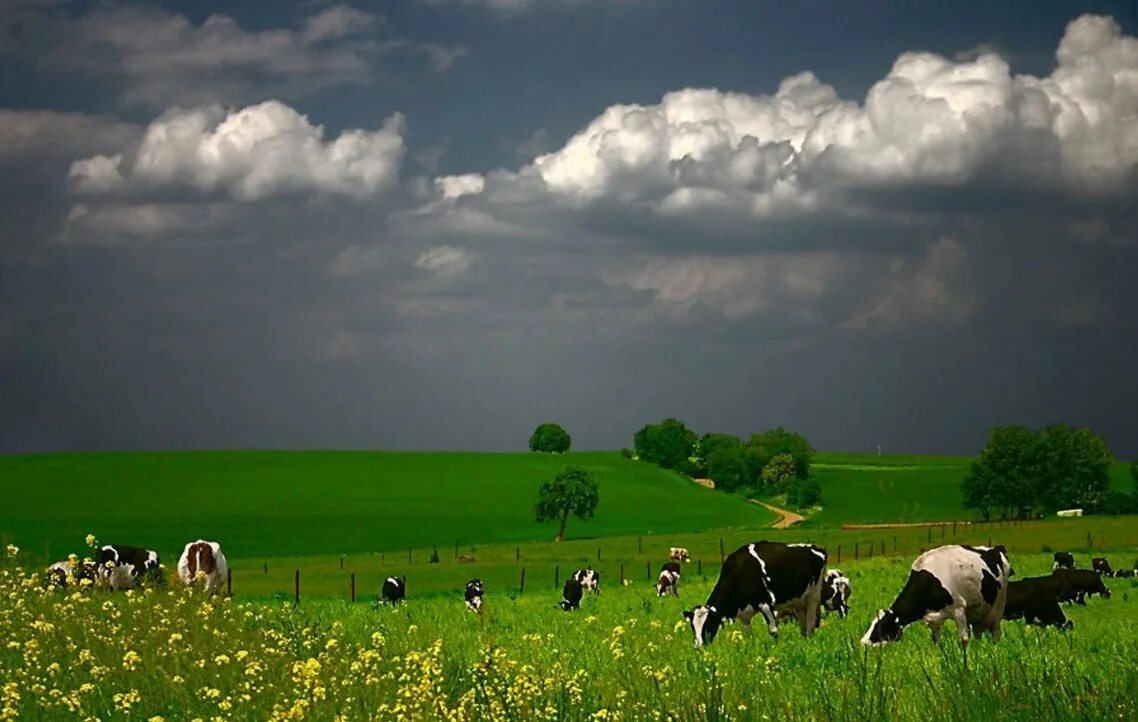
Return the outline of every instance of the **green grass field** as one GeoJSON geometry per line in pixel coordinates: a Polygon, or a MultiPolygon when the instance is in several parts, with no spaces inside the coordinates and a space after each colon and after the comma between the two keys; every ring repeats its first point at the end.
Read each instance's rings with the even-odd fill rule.
{"type": "MultiPolygon", "coordinates": [[[[1065,632],[1005,621],[1003,641],[976,640],[964,656],[951,623],[946,624],[942,648],[933,647],[925,626],[913,624],[898,643],[872,650],[857,643],[877,608],[891,603],[907,576],[908,558],[878,558],[842,564],[853,585],[850,617],[828,616],[814,637],[803,639],[793,624],[784,625],[777,643],[760,627],[748,638],[737,625],[726,627],[709,647],[697,651],[680,611],[704,600],[714,580],[683,578],[679,598],[656,599],[646,584],[604,587],[600,596],[587,596],[580,611],[568,615],[554,609],[557,593],[547,588],[518,596],[490,589],[482,617],[464,610],[460,595],[413,597],[396,609],[324,599],[293,605],[259,601],[206,603],[181,591],[146,594],[62,594],[23,585],[0,564],[0,594],[10,603],[0,610],[0,669],[13,671],[0,684],[0,709],[14,717],[30,719],[241,719],[568,720],[656,719],[707,720],[825,719],[829,720],[1134,719],[1138,713],[1138,582],[1109,579],[1114,596],[1066,609],[1076,628],[1065,632]]],[[[1012,562],[1022,576],[1048,571],[1049,554],[1014,554],[1012,562]]]]}
{"type": "Polygon", "coordinates": [[[739,527],[756,528],[767,525],[774,516],[756,505],[702,488],[676,474],[622,458],[616,453],[514,454],[325,452],[191,452],[183,453],[67,454],[0,458],[0,536],[8,536],[29,552],[56,559],[80,548],[83,537],[92,532],[103,541],[147,546],[168,555],[181,551],[183,543],[201,537],[221,540],[228,554],[235,558],[353,553],[478,542],[523,541],[552,538],[556,528],[534,523],[532,511],[538,486],[571,463],[594,471],[602,494],[595,520],[569,522],[568,535],[575,538],[739,527]]]}

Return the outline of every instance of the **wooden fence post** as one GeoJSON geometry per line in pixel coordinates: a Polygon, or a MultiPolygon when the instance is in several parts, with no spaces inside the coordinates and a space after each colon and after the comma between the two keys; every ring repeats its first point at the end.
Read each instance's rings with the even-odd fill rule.
{"type": "Polygon", "coordinates": [[[597,547],[597,561],[601,561],[602,556],[602,552],[601,547],[597,547]]]}
{"type": "Polygon", "coordinates": [[[646,580],[651,581],[651,562],[646,560],[646,580]]]}
{"type": "Polygon", "coordinates": [[[339,562],[340,564],[340,570],[344,570],[344,555],[341,555],[339,562]]]}
{"type": "Polygon", "coordinates": [[[227,568],[227,596],[232,597],[232,568],[227,568]]]}
{"type": "Polygon", "coordinates": [[[725,560],[725,555],[723,539],[721,537],[719,540],[721,563],[725,560]]]}
{"type": "Polygon", "coordinates": [[[837,548],[837,563],[840,564],[841,562],[841,545],[839,544],[837,548]]]}
{"type": "Polygon", "coordinates": [[[859,543],[855,541],[855,559],[856,561],[859,557],[859,543]]]}
{"type": "Polygon", "coordinates": [[[350,575],[350,598],[352,603],[354,603],[356,599],[356,575],[353,571],[350,575]]]}
{"type": "Polygon", "coordinates": [[[516,562],[520,562],[520,546],[516,548],[516,562]]]}
{"type": "Polygon", "coordinates": [[[872,541],[871,541],[869,545],[868,544],[869,552],[868,557],[872,559],[873,555],[874,545],[872,541]]]}
{"type": "Polygon", "coordinates": [[[412,563],[412,550],[410,547],[408,550],[408,564],[412,563]]]}
{"type": "Polygon", "coordinates": [[[957,523],[955,520],[953,523],[953,537],[955,537],[957,533],[957,523]]]}
{"type": "Polygon", "coordinates": [[[894,534],[893,539],[893,551],[896,552],[897,550],[897,538],[894,534]]]}
{"type": "Polygon", "coordinates": [[[880,546],[881,548],[880,555],[884,556],[886,552],[885,545],[885,541],[881,539],[880,546]]]}
{"type": "Polygon", "coordinates": [[[697,575],[702,576],[702,559],[698,559],[700,560],[697,560],[697,575]]]}
{"type": "Polygon", "coordinates": [[[941,539],[943,540],[945,537],[945,526],[942,522],[940,532],[941,530],[941,539]]]}
{"type": "Polygon", "coordinates": [[[299,605],[300,601],[300,571],[298,568],[295,572],[294,580],[295,602],[296,605],[299,605]]]}
{"type": "Polygon", "coordinates": [[[559,586],[559,565],[555,565],[555,581],[554,585],[555,589],[559,586]]]}
{"type": "Polygon", "coordinates": [[[638,553],[642,553],[642,537],[638,537],[638,553]]]}
{"type": "Polygon", "coordinates": [[[525,581],[525,570],[524,566],[521,570],[520,579],[520,583],[519,594],[524,593],[525,581]]]}
{"type": "Polygon", "coordinates": [[[265,574],[269,573],[268,572],[268,566],[267,562],[263,564],[263,569],[265,574]]]}
{"type": "Polygon", "coordinates": [[[623,586],[624,580],[624,565],[625,564],[621,563],[620,568],[620,582],[621,586],[623,586]]]}

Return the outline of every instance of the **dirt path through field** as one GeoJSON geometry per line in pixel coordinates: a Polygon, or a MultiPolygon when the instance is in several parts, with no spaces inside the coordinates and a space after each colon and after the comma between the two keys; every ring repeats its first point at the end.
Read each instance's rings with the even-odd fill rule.
{"type": "Polygon", "coordinates": [[[784,509],[753,499],[749,499],[750,502],[760,505],[773,512],[779,515],[779,517],[772,526],[777,529],[786,529],[799,522],[804,520],[803,516],[794,512],[784,509]]]}

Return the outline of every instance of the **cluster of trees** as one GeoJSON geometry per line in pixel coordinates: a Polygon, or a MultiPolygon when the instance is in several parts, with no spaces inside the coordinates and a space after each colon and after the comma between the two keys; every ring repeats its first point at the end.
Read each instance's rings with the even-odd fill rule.
{"type": "Polygon", "coordinates": [[[965,508],[975,509],[983,518],[1028,519],[1068,508],[1082,508],[1088,512],[1124,513],[1134,501],[1133,496],[1110,491],[1109,469],[1114,459],[1102,438],[1089,429],[1053,425],[1037,431],[1018,426],[996,427],[990,431],[987,444],[971,467],[962,487],[965,508]]]}
{"type": "Polygon", "coordinates": [[[752,435],[745,441],[731,434],[707,433],[701,437],[677,420],[670,417],[658,424],[647,424],[634,435],[634,452],[641,460],[697,478],[710,478],[717,488],[729,492],[750,489],[786,493],[788,503],[801,507],[813,506],[820,501],[820,485],[808,475],[814,450],[803,436],[780,427],[752,435]]]}

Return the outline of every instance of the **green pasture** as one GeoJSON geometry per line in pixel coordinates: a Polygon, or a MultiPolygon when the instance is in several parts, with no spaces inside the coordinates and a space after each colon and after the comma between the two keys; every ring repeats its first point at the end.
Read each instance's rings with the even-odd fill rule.
{"type": "Polygon", "coordinates": [[[704,489],[677,474],[622,458],[616,452],[548,454],[308,452],[183,452],[70,454],[0,457],[0,533],[37,556],[58,558],[81,550],[84,535],[94,533],[101,541],[147,546],[166,554],[180,551],[184,543],[199,537],[220,540],[230,557],[356,553],[475,542],[526,541],[553,537],[555,527],[534,523],[532,509],[539,485],[573,463],[595,472],[601,495],[595,520],[571,520],[567,531],[571,538],[766,526],[774,517],[764,509],[731,496],[704,489]]]}

